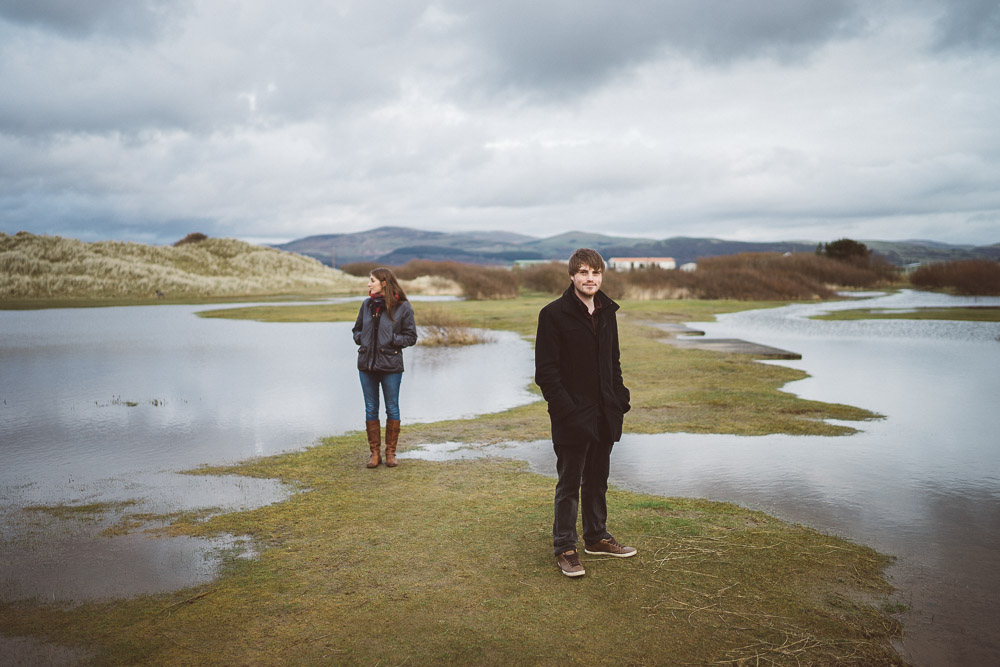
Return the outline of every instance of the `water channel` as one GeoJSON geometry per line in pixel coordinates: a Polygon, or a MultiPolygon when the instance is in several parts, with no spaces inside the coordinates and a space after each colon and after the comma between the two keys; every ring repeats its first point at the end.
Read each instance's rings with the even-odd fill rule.
{"type": "MultiPolygon", "coordinates": [[[[862,307],[892,310],[936,306],[1000,305],[1000,299],[965,299],[919,292],[904,292],[856,301],[798,305],[723,315],[714,323],[688,323],[711,338],[738,338],[797,352],[802,360],[771,362],[805,370],[810,376],[783,389],[808,399],[859,406],[886,416],[877,422],[845,423],[861,431],[847,437],[785,436],[744,437],[700,434],[625,435],[612,456],[611,482],[626,488],[668,496],[691,496],[733,502],[860,542],[898,558],[888,573],[910,610],[903,618],[907,633],[900,651],[912,663],[924,665],[1000,665],[1000,432],[1000,323],[900,320],[816,321],[809,317],[827,311],[862,307]]],[[[431,459],[491,455],[527,460],[535,472],[554,474],[554,458],[549,441],[509,443],[473,452],[443,442],[411,455],[431,459]]]]}

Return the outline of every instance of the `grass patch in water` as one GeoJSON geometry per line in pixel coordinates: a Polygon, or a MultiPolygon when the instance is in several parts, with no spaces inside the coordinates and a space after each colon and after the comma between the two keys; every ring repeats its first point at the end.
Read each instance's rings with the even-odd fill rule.
{"type": "Polygon", "coordinates": [[[468,321],[446,310],[430,307],[420,307],[420,316],[417,322],[420,332],[417,344],[427,347],[445,347],[471,345],[485,343],[490,341],[489,337],[471,327],[468,321]]]}
{"type": "MultiPolygon", "coordinates": [[[[626,432],[645,433],[680,432],[755,435],[786,433],[797,435],[838,435],[854,433],[857,429],[840,424],[830,424],[823,420],[858,421],[877,418],[877,414],[856,407],[805,400],[779,390],[784,384],[807,377],[807,373],[786,367],[759,363],[745,355],[675,348],[658,341],[667,334],[641,323],[645,321],[682,322],[710,320],[719,313],[782,305],[773,302],[709,301],[682,300],[668,301],[623,301],[619,310],[623,373],[633,395],[633,409],[626,417],[626,432]]],[[[434,309],[449,313],[477,328],[514,331],[532,339],[539,309],[553,299],[550,295],[526,294],[515,300],[493,301],[463,301],[435,303],[434,309]]],[[[318,304],[293,306],[262,306],[200,312],[200,316],[276,322],[322,322],[355,321],[358,304],[318,304]]],[[[517,410],[496,425],[505,439],[524,440],[549,437],[544,404],[523,411],[517,410]]],[[[473,421],[498,421],[488,414],[473,421]]],[[[465,427],[457,423],[454,429],[459,435],[465,427]]],[[[421,304],[414,305],[419,323],[421,304]]]]}
{"type": "Polygon", "coordinates": [[[23,511],[41,513],[60,520],[96,521],[113,512],[119,512],[140,502],[137,498],[128,500],[111,502],[98,502],[83,504],[69,504],[61,503],[53,505],[32,505],[23,507],[23,511]]]}

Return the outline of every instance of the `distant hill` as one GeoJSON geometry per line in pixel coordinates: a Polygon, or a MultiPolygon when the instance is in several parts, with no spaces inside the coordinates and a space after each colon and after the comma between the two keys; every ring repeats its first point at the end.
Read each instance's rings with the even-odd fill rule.
{"type": "Polygon", "coordinates": [[[899,266],[918,263],[961,260],[966,259],[988,259],[1000,262],[1000,243],[988,246],[952,245],[932,241],[915,240],[911,241],[888,242],[882,241],[865,241],[866,245],[873,250],[883,255],[892,263],[899,266]]]}
{"type": "Polygon", "coordinates": [[[315,260],[295,254],[231,239],[210,239],[173,247],[108,241],[93,243],[53,236],[41,236],[21,232],[12,236],[0,232],[0,298],[104,298],[115,297],[154,298],[159,290],[166,297],[204,297],[291,294],[321,294],[355,292],[361,290],[365,281],[328,267],[315,260]]]}
{"type": "Polygon", "coordinates": [[[537,252],[545,258],[567,259],[577,249],[583,247],[592,248],[604,254],[612,248],[630,249],[623,254],[635,255],[632,247],[645,243],[650,243],[648,239],[609,236],[595,233],[579,232],[569,232],[547,238],[535,240],[522,244],[523,248],[537,252]]]}
{"type": "MultiPolygon", "coordinates": [[[[442,261],[447,260],[480,264],[510,265],[516,259],[548,259],[565,260],[579,247],[593,247],[607,258],[615,256],[672,256],[679,265],[709,257],[751,252],[815,252],[816,243],[800,241],[774,242],[743,242],[706,238],[674,237],[661,240],[612,236],[586,232],[570,232],[546,238],[537,238],[503,231],[447,233],[396,227],[382,227],[364,232],[310,236],[274,247],[305,255],[329,265],[333,259],[337,266],[363,261],[373,261],[397,267],[413,259],[442,261]]],[[[938,242],[917,240],[896,242],[863,240],[866,245],[898,266],[920,262],[980,258],[1000,260],[1000,244],[988,246],[951,245],[938,242]]]]}
{"type": "Polygon", "coordinates": [[[547,256],[533,250],[509,250],[494,252],[481,252],[469,251],[458,248],[439,246],[408,246],[396,249],[377,258],[378,263],[390,266],[401,266],[412,260],[450,261],[473,264],[490,265],[511,265],[515,260],[524,259],[547,259],[547,256]]]}
{"type": "Polygon", "coordinates": [[[469,261],[477,263],[501,263],[511,261],[503,259],[503,253],[518,251],[521,242],[537,240],[530,237],[503,231],[488,232],[450,233],[418,230],[399,227],[381,227],[365,232],[311,236],[274,246],[279,249],[294,252],[314,258],[328,265],[333,261],[338,266],[361,261],[376,261],[389,262],[383,258],[400,249],[409,248],[421,248],[420,252],[407,255],[412,258],[430,259],[419,253],[434,253],[437,260],[446,251],[464,254],[474,258],[460,261],[469,261]]]}
{"type": "Polygon", "coordinates": [[[607,256],[630,256],[671,257],[675,259],[678,266],[690,262],[695,262],[702,258],[737,254],[747,252],[814,252],[817,244],[800,242],[742,242],[705,238],[674,237],[660,241],[647,242],[624,246],[608,247],[601,253],[607,256]]]}

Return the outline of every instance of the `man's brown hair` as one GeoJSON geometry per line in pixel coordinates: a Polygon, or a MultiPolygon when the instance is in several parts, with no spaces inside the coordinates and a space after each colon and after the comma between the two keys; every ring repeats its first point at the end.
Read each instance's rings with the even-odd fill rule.
{"type": "Polygon", "coordinates": [[[603,273],[605,269],[605,263],[602,257],[597,251],[587,248],[581,248],[576,250],[570,258],[568,264],[569,275],[572,276],[578,272],[581,266],[587,266],[592,269],[599,270],[603,273]]]}

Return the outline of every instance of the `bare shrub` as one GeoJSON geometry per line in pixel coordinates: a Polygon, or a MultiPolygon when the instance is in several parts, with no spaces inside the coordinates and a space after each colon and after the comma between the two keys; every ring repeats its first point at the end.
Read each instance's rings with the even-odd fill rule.
{"type": "Polygon", "coordinates": [[[977,296],[1000,295],[1000,263],[983,259],[944,262],[920,267],[910,275],[910,283],[921,289],[950,289],[961,295],[977,296]]]}
{"type": "Polygon", "coordinates": [[[699,298],[776,299],[830,298],[837,287],[870,287],[886,282],[887,275],[877,270],[808,253],[741,253],[734,255],[709,258],[700,261],[696,272],[699,278],[697,290],[699,298]]]}
{"type": "Polygon", "coordinates": [[[364,261],[366,262],[357,262],[346,264],[338,268],[349,275],[367,278],[375,268],[382,266],[375,262],[364,261]]]}
{"type": "Polygon", "coordinates": [[[795,300],[828,298],[834,294],[829,285],[862,283],[876,280],[874,274],[867,273],[862,276],[857,267],[814,255],[782,255],[778,253],[745,253],[703,259],[695,272],[663,269],[656,267],[633,271],[608,272],[605,277],[605,292],[613,298],[646,299],[682,299],[795,300]]]}
{"type": "Polygon", "coordinates": [[[700,274],[696,294],[700,299],[770,300],[799,300],[832,297],[834,292],[822,284],[799,275],[788,273],[770,273],[745,267],[732,266],[714,270],[707,270],[700,274]]]}
{"type": "Polygon", "coordinates": [[[183,238],[174,243],[174,247],[176,247],[191,243],[197,243],[205,240],[209,237],[202,233],[198,232],[190,233],[183,238]]]}
{"type": "Polygon", "coordinates": [[[569,283],[568,267],[566,262],[553,261],[553,262],[532,265],[519,270],[521,283],[527,288],[534,291],[551,294],[561,294],[567,287],[569,283]]]}
{"type": "Polygon", "coordinates": [[[469,322],[453,314],[438,308],[429,308],[421,306],[415,317],[420,333],[418,340],[419,345],[431,347],[469,345],[489,342],[490,338],[471,328],[469,322]]]}
{"type": "Polygon", "coordinates": [[[472,300],[503,299],[516,298],[519,293],[519,285],[516,274],[504,268],[481,267],[477,266],[474,270],[463,272],[456,280],[462,287],[465,297],[472,300]]]}
{"type": "Polygon", "coordinates": [[[471,300],[514,298],[518,296],[519,285],[516,273],[507,269],[454,262],[441,262],[425,260],[413,260],[396,270],[397,276],[403,279],[412,279],[422,275],[440,276],[451,279],[460,285],[464,296],[471,300]]]}

